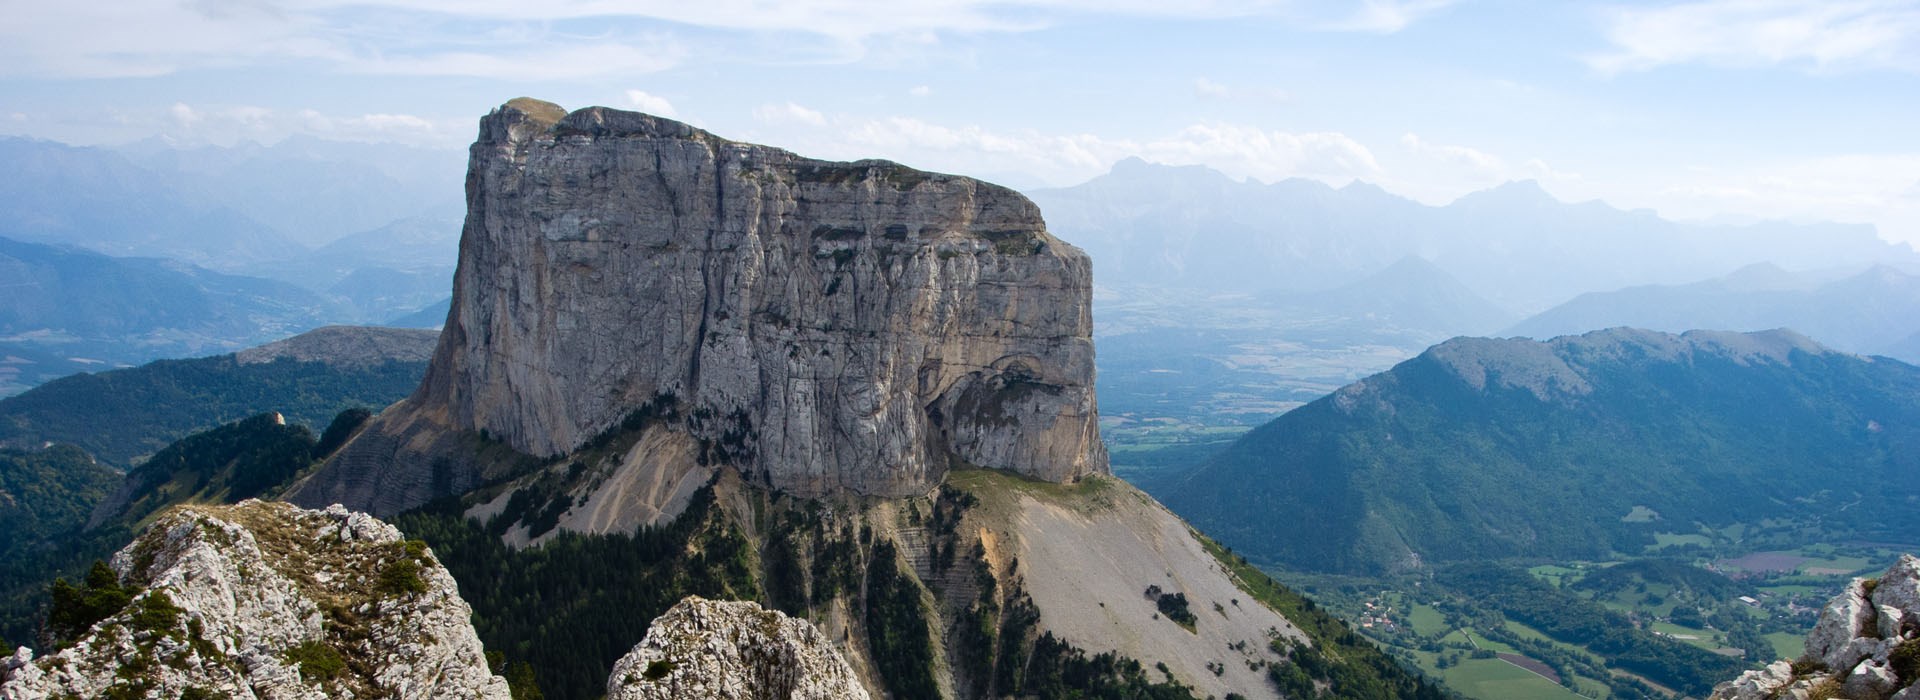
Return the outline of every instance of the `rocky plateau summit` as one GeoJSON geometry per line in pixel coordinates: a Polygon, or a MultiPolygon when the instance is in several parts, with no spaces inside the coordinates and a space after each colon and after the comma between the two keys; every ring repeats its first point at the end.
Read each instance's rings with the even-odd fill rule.
{"type": "Polygon", "coordinates": [[[1047,233],[1037,206],[1011,190],[964,177],[924,172],[886,161],[829,162],[726,139],[669,119],[599,107],[573,111],[522,97],[483,118],[468,172],[468,210],[450,313],[422,387],[289,497],[310,507],[336,503],[388,515],[481,484],[487,467],[460,458],[456,435],[481,435],[539,459],[569,453],[639,414],[672,410],[676,431],[699,441],[698,461],[734,466],[757,481],[803,497],[839,492],[884,496],[924,495],[956,464],[1002,469],[1050,481],[1069,481],[1109,469],[1097,429],[1088,258],[1047,233]]]}

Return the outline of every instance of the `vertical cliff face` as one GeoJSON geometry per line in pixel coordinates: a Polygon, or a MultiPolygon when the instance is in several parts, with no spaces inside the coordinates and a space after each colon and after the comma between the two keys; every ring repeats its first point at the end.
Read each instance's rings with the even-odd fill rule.
{"type": "Polygon", "coordinates": [[[733,464],[754,479],[802,496],[843,490],[889,496],[925,493],[955,460],[1060,482],[1107,470],[1093,395],[1089,262],[1082,252],[1048,235],[1036,206],[1013,191],[967,178],[923,172],[885,161],[827,162],[721,138],[678,122],[598,107],[566,113],[555,105],[521,98],[483,118],[468,173],[469,206],[450,317],[422,388],[357,448],[293,495],[298,503],[338,500],[382,513],[477,482],[455,465],[449,475],[381,474],[406,456],[434,461],[422,426],[484,433],[541,458],[569,452],[644,407],[671,408],[683,430],[699,441],[701,462],[733,464]]]}

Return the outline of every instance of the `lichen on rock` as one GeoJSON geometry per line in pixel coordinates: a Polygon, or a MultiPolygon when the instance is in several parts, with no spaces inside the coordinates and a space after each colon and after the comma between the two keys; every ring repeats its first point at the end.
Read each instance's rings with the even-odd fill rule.
{"type": "Polygon", "coordinates": [[[182,506],[163,515],[111,561],[122,585],[139,591],[125,609],[96,624],[71,647],[40,659],[24,648],[4,663],[0,697],[10,700],[58,697],[224,697],[232,699],[382,697],[507,700],[507,683],[489,671],[467,607],[450,576],[421,543],[403,541],[398,530],[370,516],[336,507],[312,512],[285,504],[249,500],[233,506],[182,506]]]}
{"type": "Polygon", "coordinates": [[[761,608],[757,603],[709,601],[692,595],[652,622],[644,641],[616,663],[608,682],[607,700],[665,700],[696,697],[717,700],[863,700],[869,696],[850,667],[826,638],[808,621],[761,608]]]}

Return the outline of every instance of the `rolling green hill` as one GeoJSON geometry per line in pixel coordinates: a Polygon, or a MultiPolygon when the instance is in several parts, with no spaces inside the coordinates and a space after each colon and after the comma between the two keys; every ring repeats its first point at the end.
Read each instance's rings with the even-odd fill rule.
{"type": "Polygon", "coordinates": [[[1780,531],[1885,541],[1909,538],[1920,522],[1920,369],[1897,361],[1836,353],[1788,330],[1753,333],[1690,332],[1682,335],[1615,329],[1549,341],[1457,339],[1283,416],[1247,434],[1220,455],[1162,489],[1158,496],[1193,523],[1250,557],[1305,570],[1378,573],[1449,561],[1514,557],[1595,558],[1615,552],[1639,553],[1672,536],[1739,523],[1780,531]]]}
{"type": "Polygon", "coordinates": [[[270,410],[282,412],[289,422],[319,430],[341,410],[359,406],[383,407],[407,395],[417,386],[437,336],[432,332],[374,328],[328,327],[237,354],[181,360],[161,360],[133,368],[65,377],[0,401],[0,447],[38,448],[48,442],[75,444],[108,463],[126,467],[191,433],[270,410]]]}

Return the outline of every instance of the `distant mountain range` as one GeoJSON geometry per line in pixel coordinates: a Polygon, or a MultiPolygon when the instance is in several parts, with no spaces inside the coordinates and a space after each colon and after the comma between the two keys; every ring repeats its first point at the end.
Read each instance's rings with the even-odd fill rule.
{"type": "Polygon", "coordinates": [[[1646,286],[1585,294],[1517,324],[1501,333],[1542,339],[1619,326],[1629,326],[1671,332],[1699,329],[1750,331],[1784,327],[1797,330],[1836,348],[1862,354],[1881,354],[1920,363],[1920,277],[1881,265],[1855,274],[1791,273],[1771,264],[1757,264],[1723,277],[1691,284],[1646,286]]]}
{"type": "Polygon", "coordinates": [[[78,249],[0,239],[0,342],[0,396],[76,371],[140,363],[151,359],[228,352],[253,344],[285,337],[354,314],[346,303],[282,282],[220,273],[171,260],[146,258],[117,258],[78,249]]]}
{"type": "Polygon", "coordinates": [[[0,177],[0,235],[23,241],[75,246],[110,255],[168,258],[206,266],[228,267],[251,261],[291,258],[306,252],[304,247],[285,234],[228,207],[188,195],[169,174],[140,167],[122,155],[106,150],[15,138],[0,138],[0,161],[9,164],[5,175],[0,177]]]}
{"type": "Polygon", "coordinates": [[[157,139],[115,148],[73,146],[47,141],[0,137],[0,160],[9,164],[0,181],[0,347],[0,396],[10,395],[53,378],[158,359],[228,352],[330,323],[376,323],[414,312],[448,296],[462,220],[463,153],[294,137],[276,144],[181,148],[157,139]]]}
{"type": "Polygon", "coordinates": [[[268,146],[247,142],[228,147],[202,146],[185,148],[157,138],[107,150],[142,168],[165,177],[182,198],[232,210],[307,247],[319,247],[350,234],[378,229],[400,220],[421,219],[452,222],[456,238],[465,203],[462,189],[466,159],[465,149],[430,150],[393,144],[324,140],[298,134],[268,146]]]}
{"type": "Polygon", "coordinates": [[[1655,533],[1687,534],[1744,522],[1747,541],[1824,535],[1836,540],[1907,541],[1920,525],[1920,385],[1920,367],[1837,352],[1791,332],[1692,332],[1681,335],[1618,328],[1545,342],[1465,338],[1448,341],[1386,372],[1348,386],[1251,431],[1221,454],[1155,493],[1188,520],[1254,559],[1317,571],[1382,572],[1443,562],[1507,557],[1596,558],[1612,552],[1639,553],[1656,542],[1655,533]]]}
{"type": "Polygon", "coordinates": [[[437,332],[394,328],[329,327],[235,353],[194,359],[157,361],[137,367],[64,377],[0,401],[0,449],[37,449],[48,443],[77,445],[104,463],[127,467],[189,433],[267,411],[279,411],[292,423],[319,431],[341,410],[356,407],[381,408],[409,394],[417,386],[438,338],[437,332]]]}
{"type": "Polygon", "coordinates": [[[1029,192],[1045,213],[1051,231],[1087,250],[1094,260],[1097,284],[1201,288],[1214,291],[1311,290],[1342,286],[1409,256],[1423,257],[1500,306],[1524,313],[1536,312],[1584,293],[1638,285],[1692,282],[1760,261],[1816,268],[1884,264],[1907,270],[1920,269],[1920,255],[1907,246],[1883,242],[1868,225],[1767,223],[1733,226],[1676,223],[1644,211],[1623,211],[1599,202],[1563,204],[1532,182],[1519,182],[1468,195],[1443,207],[1427,206],[1360,182],[1336,189],[1316,181],[1295,179],[1270,184],[1235,180],[1203,166],[1159,166],[1135,159],[1117,163],[1110,173],[1073,187],[1029,192]]]}
{"type": "Polygon", "coordinates": [[[462,153],[295,137],[276,144],[177,149],[163,142],[147,141],[116,149],[71,146],[47,141],[0,137],[0,157],[12,166],[0,180],[0,235],[20,241],[75,247],[109,255],[172,259],[227,273],[267,277],[348,301],[355,313],[330,318],[340,323],[379,320],[412,310],[448,294],[460,230],[462,153]]]}

